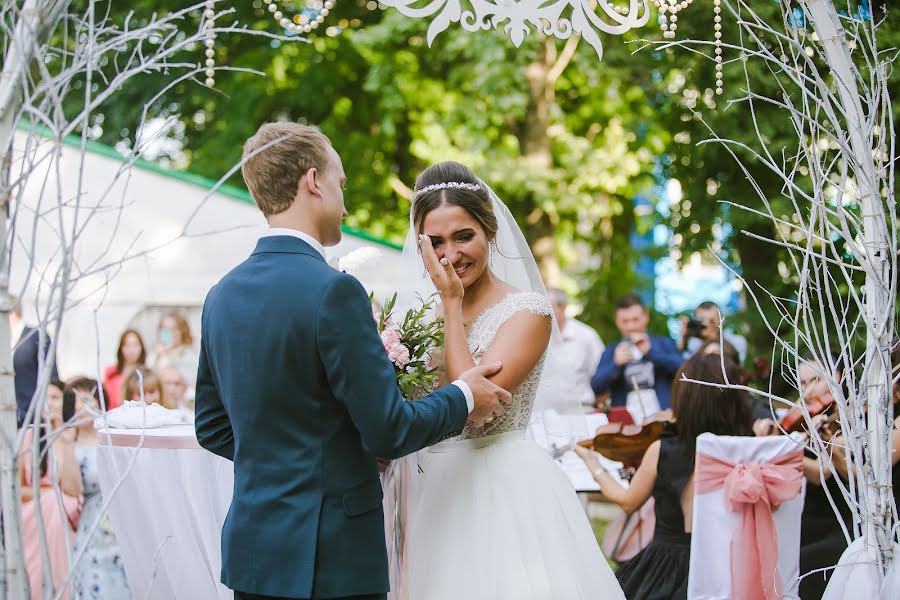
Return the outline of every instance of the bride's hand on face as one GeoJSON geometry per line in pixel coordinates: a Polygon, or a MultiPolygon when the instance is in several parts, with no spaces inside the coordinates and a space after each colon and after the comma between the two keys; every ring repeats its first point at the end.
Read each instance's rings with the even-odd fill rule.
{"type": "Polygon", "coordinates": [[[429,237],[419,234],[419,246],[424,263],[431,279],[445,304],[450,301],[461,301],[464,295],[464,287],[452,264],[446,258],[438,259],[429,237]]]}

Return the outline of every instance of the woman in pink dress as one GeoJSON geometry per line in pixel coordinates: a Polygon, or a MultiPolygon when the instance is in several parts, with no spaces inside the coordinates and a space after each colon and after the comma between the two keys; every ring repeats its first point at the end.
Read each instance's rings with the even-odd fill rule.
{"type": "MultiPolygon", "coordinates": [[[[32,600],[43,599],[44,579],[41,551],[41,538],[45,540],[51,568],[50,579],[55,591],[65,582],[81,504],[81,477],[79,464],[74,453],[75,429],[64,427],[62,416],[63,384],[53,380],[47,387],[47,415],[49,422],[49,434],[46,422],[41,430],[38,442],[40,450],[38,494],[35,498],[32,449],[34,441],[33,427],[26,431],[20,465],[22,500],[22,520],[24,556],[32,600]],[[38,522],[38,510],[43,520],[43,535],[38,522]]],[[[67,590],[61,597],[67,600],[69,595],[67,590]]]]}
{"type": "Polygon", "coordinates": [[[117,352],[117,363],[109,366],[105,369],[103,385],[108,395],[106,399],[107,410],[111,410],[121,405],[122,401],[121,392],[124,381],[135,368],[145,364],[147,355],[143,340],[139,333],[133,329],[127,329],[121,334],[117,352]]]}

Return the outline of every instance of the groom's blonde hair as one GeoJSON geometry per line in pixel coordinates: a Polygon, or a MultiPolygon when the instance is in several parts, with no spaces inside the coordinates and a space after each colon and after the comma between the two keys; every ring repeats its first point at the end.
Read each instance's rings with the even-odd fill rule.
{"type": "Polygon", "coordinates": [[[241,172],[253,199],[265,216],[277,214],[289,208],[295,197],[300,178],[312,168],[323,171],[329,166],[328,149],[331,145],[330,140],[315,127],[291,122],[276,122],[263,124],[254,135],[245,142],[243,149],[243,161],[241,172]]]}

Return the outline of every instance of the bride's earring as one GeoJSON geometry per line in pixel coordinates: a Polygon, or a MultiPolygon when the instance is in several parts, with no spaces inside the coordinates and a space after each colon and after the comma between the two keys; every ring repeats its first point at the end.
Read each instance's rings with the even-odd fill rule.
{"type": "Polygon", "coordinates": [[[490,243],[489,244],[489,268],[493,269],[494,259],[494,243],[492,242],[490,243]]]}

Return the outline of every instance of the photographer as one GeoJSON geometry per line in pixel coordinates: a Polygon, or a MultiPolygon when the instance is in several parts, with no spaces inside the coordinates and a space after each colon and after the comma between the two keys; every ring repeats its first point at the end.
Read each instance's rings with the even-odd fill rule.
{"type": "Polygon", "coordinates": [[[673,341],[667,337],[651,336],[647,333],[650,317],[649,311],[638,296],[630,295],[619,300],[616,305],[615,324],[624,338],[618,342],[607,346],[602,355],[596,371],[591,381],[592,388],[596,394],[610,392],[612,407],[621,406],[627,408],[635,422],[642,422],[641,416],[647,417],[662,409],[668,409],[672,378],[683,362],[681,354],[673,341]]]}
{"type": "Polygon", "coordinates": [[[682,336],[678,347],[684,353],[684,357],[688,358],[696,354],[700,347],[709,342],[718,342],[721,336],[737,350],[740,358],[740,364],[745,363],[747,356],[747,342],[745,338],[727,329],[721,330],[721,311],[718,305],[711,301],[707,301],[700,304],[694,311],[694,316],[690,318],[686,317],[682,318],[682,336]]]}

